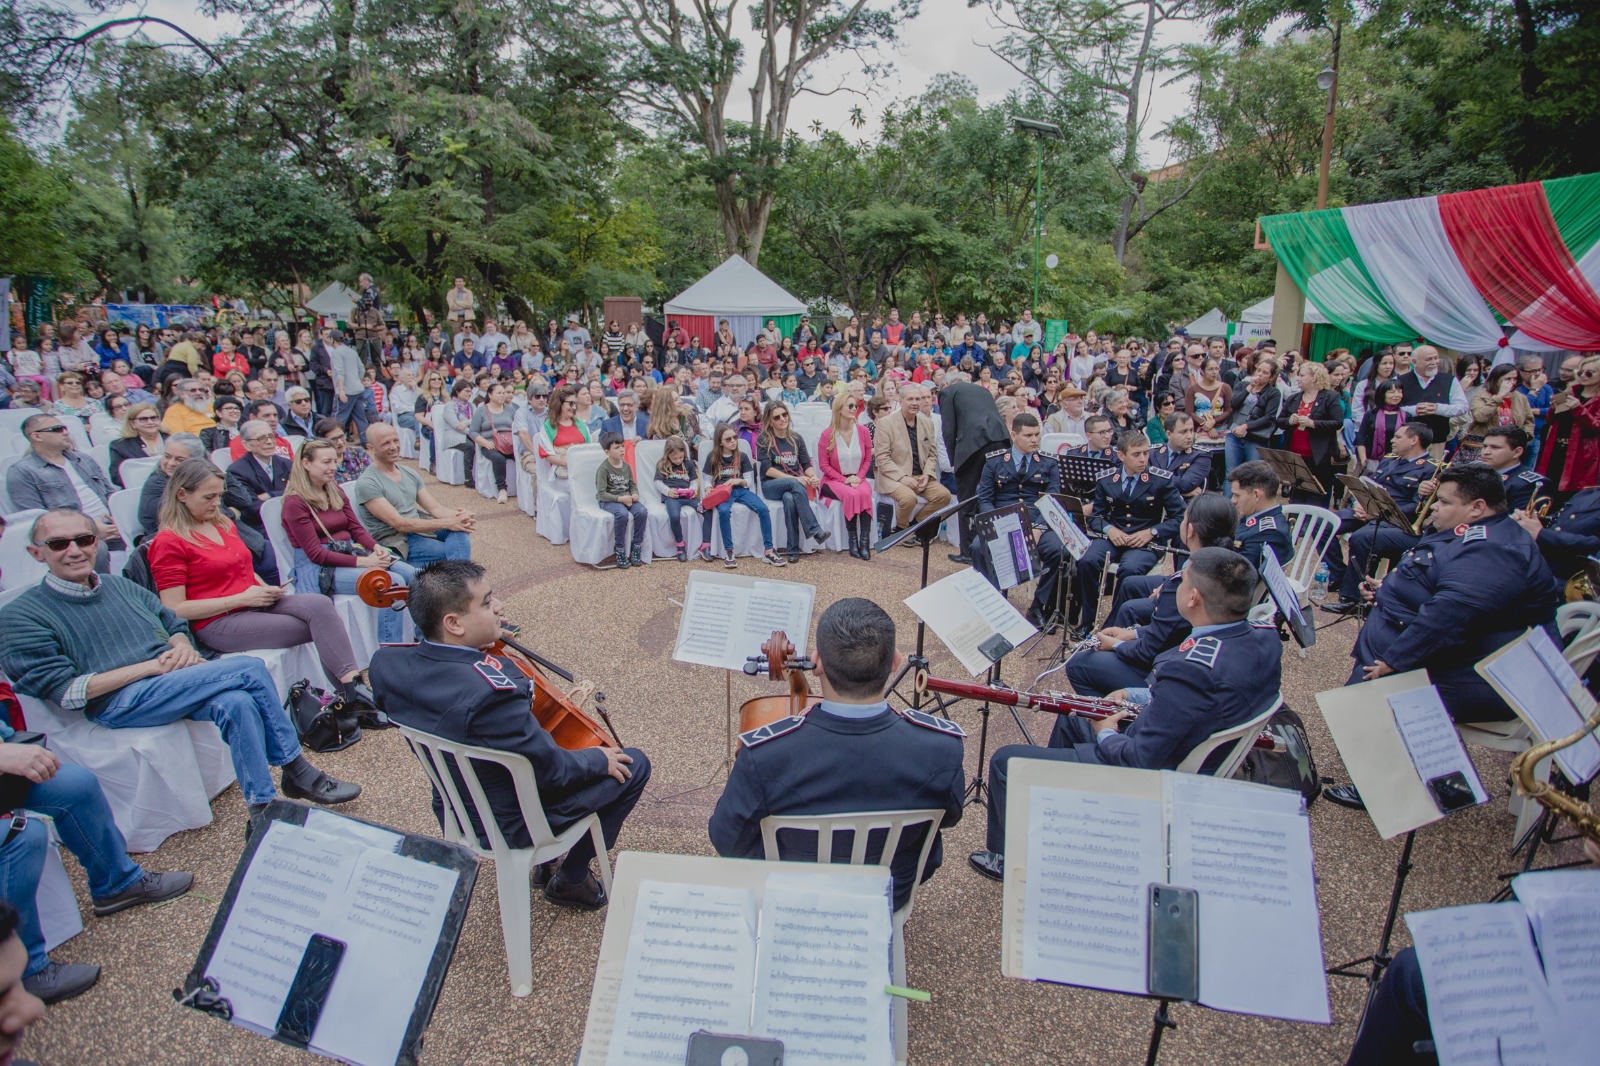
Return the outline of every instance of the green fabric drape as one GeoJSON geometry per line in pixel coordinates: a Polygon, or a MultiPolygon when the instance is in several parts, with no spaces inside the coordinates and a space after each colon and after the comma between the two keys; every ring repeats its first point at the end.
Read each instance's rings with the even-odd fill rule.
{"type": "Polygon", "coordinates": [[[782,335],[792,339],[799,322],[801,315],[797,314],[790,315],[769,315],[775,322],[782,335]]]}
{"type": "Polygon", "coordinates": [[[1388,343],[1411,339],[1415,332],[1388,305],[1364,265],[1340,210],[1326,210],[1297,214],[1262,217],[1261,224],[1275,254],[1309,301],[1333,324],[1354,335],[1388,343]]]}
{"type": "Polygon", "coordinates": [[[1580,260],[1600,239],[1600,174],[1589,174],[1565,178],[1548,180],[1541,183],[1562,240],[1575,261],[1580,260]]]}

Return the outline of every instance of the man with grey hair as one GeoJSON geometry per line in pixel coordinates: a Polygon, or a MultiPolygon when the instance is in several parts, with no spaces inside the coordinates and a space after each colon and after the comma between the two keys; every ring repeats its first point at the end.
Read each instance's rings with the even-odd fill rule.
{"type": "Polygon", "coordinates": [[[706,408],[705,417],[713,426],[725,422],[730,422],[738,416],[740,402],[746,398],[748,383],[743,373],[736,372],[726,376],[723,383],[723,393],[706,408]]]}
{"type": "Polygon", "coordinates": [[[931,404],[930,392],[919,383],[902,386],[899,395],[900,410],[877,419],[872,456],[876,466],[876,489],[895,500],[895,530],[905,527],[919,504],[926,504],[925,514],[939,509],[951,502],[951,495],[939,481],[938,432],[927,412],[931,404]]]}
{"type": "Polygon", "coordinates": [[[14,509],[68,509],[81,512],[92,520],[99,541],[95,565],[103,572],[109,572],[110,550],[121,550],[124,546],[108,505],[109,496],[115,489],[97,462],[75,449],[66,425],[53,414],[40,413],[23,420],[21,431],[29,443],[29,450],[7,470],[6,487],[14,509]]]}
{"type": "Polygon", "coordinates": [[[624,389],[615,394],[619,414],[603,419],[600,433],[611,432],[619,433],[626,440],[644,439],[649,423],[649,414],[639,410],[637,393],[632,389],[624,389]]]}
{"type": "Polygon", "coordinates": [[[194,378],[183,378],[174,385],[172,395],[178,402],[170,403],[165,412],[162,423],[163,430],[169,433],[184,432],[198,434],[203,430],[214,427],[216,423],[212,415],[210,395],[205,385],[194,378]]]}
{"type": "Polygon", "coordinates": [[[277,439],[271,425],[266,421],[255,419],[242,424],[240,435],[246,454],[228,467],[224,493],[224,503],[238,512],[240,522],[260,533],[266,535],[260,513],[263,502],[283,494],[292,465],[292,461],[276,453],[277,439]]]}
{"type": "Polygon", "coordinates": [[[310,392],[303,387],[295,386],[288,389],[286,394],[287,417],[282,420],[282,431],[289,436],[298,436],[308,439],[315,437],[314,424],[316,420],[310,392]]]}

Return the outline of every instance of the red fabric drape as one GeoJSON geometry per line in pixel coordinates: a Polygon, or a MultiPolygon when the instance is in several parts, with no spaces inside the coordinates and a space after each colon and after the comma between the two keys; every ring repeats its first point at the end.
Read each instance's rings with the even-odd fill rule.
{"type": "Polygon", "coordinates": [[[668,313],[663,318],[668,321],[675,321],[688,333],[691,338],[698,337],[702,345],[709,349],[713,349],[716,329],[716,319],[712,316],[703,316],[668,313]]]}
{"type": "Polygon", "coordinates": [[[1438,201],[1443,226],[1466,271],[1485,299],[1514,325],[1536,339],[1565,349],[1600,350],[1600,297],[1584,277],[1561,238],[1541,183],[1529,183],[1439,196],[1438,201]]]}

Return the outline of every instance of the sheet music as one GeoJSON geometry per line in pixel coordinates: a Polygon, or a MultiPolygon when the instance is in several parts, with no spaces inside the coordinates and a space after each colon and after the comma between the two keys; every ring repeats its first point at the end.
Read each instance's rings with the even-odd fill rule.
{"type": "Polygon", "coordinates": [[[1090,546],[1090,540],[1072,518],[1055,498],[1047,493],[1040,496],[1038,503],[1042,516],[1050,529],[1054,531],[1074,560],[1080,559],[1090,546]]]}
{"type": "Polygon", "coordinates": [[[893,1061],[891,997],[883,990],[892,977],[891,879],[886,875],[882,881],[866,881],[872,888],[865,892],[820,891],[802,878],[769,877],[764,890],[756,971],[756,991],[752,1033],[783,1040],[785,1063],[876,1066],[893,1061]]]}
{"type": "Polygon", "coordinates": [[[750,1033],[752,985],[755,967],[756,923],[755,896],[751,890],[648,880],[641,882],[606,1061],[617,1066],[646,1063],[682,1064],[690,1034],[699,1029],[735,1034],[750,1033]]]}
{"type": "Polygon", "coordinates": [[[1425,978],[1429,1019],[1442,1066],[1548,1066],[1580,1060],[1568,1057],[1557,1015],[1534,951],[1526,916],[1520,903],[1470,905],[1405,915],[1425,978]]]}
{"type": "MultiPolygon", "coordinates": [[[[1493,660],[1479,667],[1503,691],[1518,712],[1544,740],[1558,739],[1577,731],[1582,726],[1584,717],[1573,705],[1570,694],[1575,682],[1563,680],[1573,674],[1543,630],[1535,629],[1526,637],[1506,646],[1493,660]],[[1560,674],[1551,673],[1557,661],[1566,669],[1560,674]],[[1541,654],[1537,647],[1542,644],[1551,650],[1541,654]]],[[[1554,760],[1571,781],[1589,781],[1600,769],[1600,742],[1591,736],[1553,754],[1554,760]]]]}
{"type": "Polygon", "coordinates": [[[304,828],[308,830],[350,840],[365,846],[392,852],[397,851],[404,838],[402,834],[339,815],[320,808],[312,807],[307,810],[304,828]]]}
{"type": "Polygon", "coordinates": [[[359,858],[341,908],[333,916],[338,924],[327,933],[347,943],[345,955],[314,1034],[313,1049],[353,1062],[388,1066],[398,1057],[459,878],[455,870],[368,847],[359,858]]]}
{"type": "Polygon", "coordinates": [[[1147,886],[1166,879],[1166,850],[1160,800],[1055,788],[1033,787],[1028,812],[1029,875],[1024,906],[1022,977],[1138,994],[1148,990],[1147,886]]]}
{"type": "Polygon", "coordinates": [[[1295,790],[1230,779],[1222,779],[1206,774],[1178,773],[1174,771],[1162,771],[1163,785],[1168,810],[1191,805],[1206,805],[1296,815],[1306,812],[1305,797],[1295,790]]]}
{"type": "Polygon", "coordinates": [[[1215,1009],[1324,1024],[1331,1020],[1323,961],[1308,819],[1301,813],[1285,813],[1277,803],[1240,791],[1231,806],[1175,804],[1170,813],[1171,883],[1196,889],[1199,894],[1200,1002],[1215,1009]],[[1248,950],[1245,945],[1260,945],[1260,950],[1248,950]]]}
{"type": "Polygon", "coordinates": [[[979,649],[979,645],[998,632],[1014,647],[1019,646],[1038,630],[1002,596],[999,591],[974,569],[966,568],[936,582],[902,601],[914,611],[957,658],[971,675],[975,676],[990,668],[991,662],[979,649]]]}
{"type": "MultiPolygon", "coordinates": [[[[1592,1047],[1600,1037],[1600,894],[1588,893],[1541,900],[1534,908],[1526,905],[1551,994],[1566,1026],[1578,1036],[1583,1045],[1592,1047]],[[1535,908],[1539,921],[1534,922],[1535,908]]],[[[1591,871],[1587,874],[1591,880],[1600,881],[1600,876],[1591,871]]]]}
{"type": "Polygon", "coordinates": [[[995,574],[996,582],[1001,589],[1009,589],[1027,580],[1027,567],[1022,568],[1023,576],[1019,576],[1019,568],[1016,562],[1015,540],[1021,536],[1022,530],[1019,516],[1014,513],[999,516],[993,520],[993,536],[987,541],[988,557],[995,574]]]}
{"type": "Polygon", "coordinates": [[[1403,741],[1419,777],[1425,784],[1432,779],[1459,771],[1463,773],[1471,788],[1476,804],[1486,803],[1489,798],[1435,687],[1431,685],[1406,692],[1390,694],[1388,701],[1403,741]]]}
{"type": "Polygon", "coordinates": [[[741,671],[748,656],[757,655],[774,630],[783,630],[802,658],[806,653],[816,586],[795,582],[765,580],[696,570],[688,579],[673,657],[677,661],[741,671]]]}
{"type": "MultiPolygon", "coordinates": [[[[302,956],[312,935],[318,932],[344,940],[334,928],[333,915],[342,913],[343,896],[364,849],[360,844],[271,820],[246,874],[206,970],[233,1005],[233,1020],[259,1032],[272,1033],[302,956]]],[[[347,954],[340,973],[351,964],[347,954]]]]}
{"type": "Polygon", "coordinates": [[[1307,623],[1300,606],[1299,597],[1289,582],[1273,552],[1265,550],[1262,554],[1261,578],[1265,581],[1274,604],[1280,613],[1284,615],[1297,628],[1306,627],[1307,623]]]}
{"type": "Polygon", "coordinates": [[[1542,939],[1541,923],[1544,903],[1571,895],[1600,895],[1600,875],[1593,869],[1581,868],[1566,870],[1545,870],[1522,873],[1513,878],[1511,883],[1514,894],[1527,912],[1536,943],[1542,939]]]}

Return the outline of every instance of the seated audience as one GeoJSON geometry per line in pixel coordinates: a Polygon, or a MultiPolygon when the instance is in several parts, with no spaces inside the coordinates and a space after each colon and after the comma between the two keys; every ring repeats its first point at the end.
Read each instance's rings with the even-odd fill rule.
{"type": "MultiPolygon", "coordinates": [[[[530,712],[530,683],[521,672],[485,651],[502,636],[501,606],[481,567],[468,560],[436,562],[417,573],[410,595],[410,609],[423,641],[415,645],[379,648],[370,670],[379,701],[396,722],[456,742],[489,747],[527,757],[550,829],[557,834],[591,813],[599,815],[604,842],[611,847],[650,777],[650,764],[642,750],[605,747],[561,749],[530,712]]],[[[541,865],[534,874],[547,902],[593,911],[608,902],[603,888],[589,867],[595,853],[592,835],[584,833],[564,858],[541,865]]],[[[513,849],[532,843],[510,773],[497,764],[475,763],[473,768],[495,814],[496,827],[513,849]]],[[[474,809],[471,819],[482,848],[490,844],[474,809]]],[[[436,791],[432,798],[435,813],[442,818],[444,803],[436,791]]],[[[458,770],[453,770],[457,792],[469,795],[458,770]]]]}
{"type": "Polygon", "coordinates": [[[764,502],[750,488],[754,475],[753,462],[740,448],[737,430],[730,423],[719,423],[713,432],[711,453],[707,459],[704,474],[712,486],[701,505],[713,507],[716,512],[723,543],[725,567],[733,568],[737,566],[732,527],[732,507],[737,503],[756,514],[760,525],[765,560],[773,566],[785,566],[785,561],[774,549],[770,514],[764,502]],[[720,499],[716,490],[725,486],[729,493],[720,499]]]}
{"type": "Polygon", "coordinates": [[[647,530],[648,513],[640,498],[633,472],[626,461],[624,440],[618,432],[603,432],[599,441],[605,452],[605,459],[596,467],[595,486],[598,504],[612,517],[614,529],[613,553],[619,569],[645,565],[642,555],[644,536],[647,530]],[[630,547],[628,536],[630,518],[632,522],[632,539],[630,547]]]}
{"type": "Polygon", "coordinates": [[[349,443],[346,428],[330,417],[318,419],[316,423],[316,439],[324,440],[335,446],[337,457],[335,479],[339,485],[351,483],[371,466],[371,457],[365,449],[349,443]]]}
{"type": "Polygon", "coordinates": [[[701,517],[700,546],[695,554],[703,561],[712,561],[711,536],[712,512],[699,509],[700,481],[699,472],[683,437],[675,434],[667,438],[654,474],[654,486],[667,511],[670,527],[676,543],[676,558],[686,562],[690,554],[682,522],[684,510],[698,510],[701,517]]]}
{"type": "Polygon", "coordinates": [[[306,389],[298,385],[286,390],[287,415],[282,424],[282,431],[289,436],[298,436],[304,438],[315,436],[314,428],[316,419],[312,406],[312,397],[306,389]]]}
{"type": "Polygon", "coordinates": [[[239,520],[259,532],[265,532],[259,510],[265,501],[282,495],[292,466],[291,461],[277,454],[275,437],[270,426],[265,421],[253,420],[244,424],[240,437],[248,454],[231,464],[226,473],[225,503],[239,515],[239,520]]]}
{"type": "Polygon", "coordinates": [[[819,441],[817,458],[822,477],[822,494],[838,500],[843,509],[852,553],[856,558],[871,559],[873,508],[872,485],[873,445],[866,427],[857,423],[863,402],[846,390],[832,400],[832,422],[819,441]]]}
{"type": "Polygon", "coordinates": [[[170,433],[188,432],[198,434],[203,430],[216,425],[212,414],[210,393],[208,388],[194,377],[179,378],[172,387],[173,400],[166,409],[162,424],[164,429],[170,433]]]}
{"type": "Polygon", "coordinates": [[[755,442],[756,468],[762,471],[761,493],[764,498],[781,506],[786,524],[788,563],[798,562],[804,537],[820,545],[829,540],[830,532],[821,528],[811,504],[812,494],[820,490],[821,482],[804,439],[793,430],[790,408],[779,400],[767,404],[761,420],[762,428],[755,442]]]}
{"type": "MultiPolygon", "coordinates": [[[[246,401],[245,410],[245,421],[260,421],[266,423],[272,431],[275,454],[292,461],[294,454],[294,450],[288,439],[278,431],[279,419],[277,406],[269,398],[246,401]]],[[[246,450],[241,428],[241,434],[235,437],[229,442],[230,461],[237,461],[244,457],[246,450]]]]}
{"type": "Polygon", "coordinates": [[[601,432],[615,432],[620,434],[624,440],[643,439],[647,437],[651,418],[650,412],[639,410],[639,395],[631,389],[623,389],[616,394],[618,414],[603,421],[601,425],[601,432]]]}
{"type": "Polygon", "coordinates": [[[244,401],[234,396],[222,396],[213,401],[214,426],[200,431],[199,436],[204,445],[207,457],[219,450],[228,449],[231,457],[234,446],[239,437],[244,420],[244,401]]]}
{"type": "Polygon", "coordinates": [[[44,510],[65,509],[81,511],[93,521],[99,541],[97,546],[96,567],[102,573],[109,571],[110,552],[124,547],[107,502],[114,488],[96,461],[75,449],[67,427],[60,418],[52,414],[36,414],[22,421],[21,430],[30,447],[6,472],[6,489],[15,510],[44,510]]]}
{"type": "Polygon", "coordinates": [[[418,569],[438,559],[470,559],[471,552],[470,534],[475,527],[475,515],[462,508],[444,508],[426,488],[419,473],[399,465],[400,446],[397,430],[382,423],[372,425],[367,435],[373,464],[361,476],[343,488],[356,505],[357,515],[376,540],[418,569]]]}
{"type": "MultiPolygon", "coordinates": [[[[416,570],[375,541],[360,521],[351,502],[336,483],[337,448],[326,440],[307,440],[296,459],[284,493],[283,526],[293,550],[295,591],[303,594],[354,595],[359,577],[369,569],[385,569],[398,585],[408,585],[416,570]]],[[[402,639],[403,627],[401,613],[388,609],[378,610],[377,636],[381,643],[397,643],[402,639]]]]}
{"type": "MultiPolygon", "coordinates": [[[[506,381],[496,380],[489,385],[486,401],[476,409],[470,421],[468,433],[477,450],[491,466],[499,504],[506,504],[508,496],[508,466],[514,453],[514,431],[516,411],[511,403],[511,386],[506,381]]],[[[472,480],[473,462],[470,458],[465,469],[470,482],[472,480]]]]}
{"type": "Polygon", "coordinates": [[[161,417],[152,403],[136,403],[129,407],[123,420],[121,437],[109,442],[110,480],[119,489],[126,487],[121,476],[121,465],[128,460],[156,457],[162,453],[164,441],[167,435],[160,429],[161,417]]]}
{"type": "Polygon", "coordinates": [[[894,530],[910,525],[913,513],[920,508],[925,516],[951,503],[951,495],[939,481],[938,432],[931,417],[926,413],[931,403],[931,393],[921,384],[907,384],[900,389],[900,408],[875,421],[873,454],[878,492],[891,497],[895,506],[894,530]]]}
{"type": "Polygon", "coordinates": [[[322,595],[288,594],[287,587],[268,583],[253,572],[251,557],[232,520],[222,513],[223,475],[208,460],[198,459],[182,462],[172,474],[163,497],[160,530],[148,543],[149,568],[163,607],[188,623],[200,642],[219,652],[244,652],[313,643],[329,683],[347,704],[362,710],[363,725],[382,724],[371,713],[371,692],[362,684],[346,629],[330,598],[322,595]]]}

